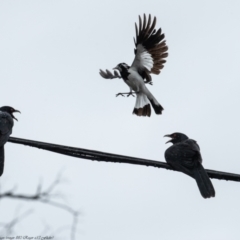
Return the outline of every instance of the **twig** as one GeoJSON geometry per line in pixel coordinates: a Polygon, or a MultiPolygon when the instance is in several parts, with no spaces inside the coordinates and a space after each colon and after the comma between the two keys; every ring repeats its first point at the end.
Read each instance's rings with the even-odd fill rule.
{"type": "MultiPolygon", "coordinates": [[[[41,184],[38,185],[36,193],[31,195],[22,194],[18,194],[14,193],[14,190],[10,190],[0,194],[0,199],[6,198],[10,198],[14,199],[32,201],[36,201],[50,205],[59,208],[68,212],[72,215],[73,219],[73,221],[71,229],[71,240],[75,240],[75,234],[76,228],[79,212],[76,211],[67,205],[65,204],[54,201],[53,202],[51,198],[53,197],[52,192],[53,192],[60,181],[60,175],[58,175],[54,182],[44,191],[42,191],[42,187],[41,184]]],[[[15,224],[19,221],[19,217],[9,223],[5,228],[9,229],[11,230],[15,224]]],[[[22,215],[21,218],[23,218],[22,215]]]]}
{"type": "MultiPolygon", "coordinates": [[[[99,161],[110,162],[114,162],[134,164],[139,165],[150,166],[159,168],[163,168],[169,170],[175,170],[169,165],[167,163],[145,159],[131,157],[102,152],[97,151],[71,147],[36,141],[11,137],[10,137],[8,141],[13,143],[26,145],[50,151],[57,153],[80,158],[99,161]]],[[[236,181],[240,182],[240,175],[236,174],[211,170],[206,169],[207,172],[210,178],[213,178],[221,180],[225,180],[236,181]]]]}
{"type": "Polygon", "coordinates": [[[13,229],[15,225],[21,221],[21,220],[25,218],[33,212],[33,210],[29,210],[25,212],[19,216],[15,218],[10,222],[5,224],[2,224],[5,230],[5,235],[11,235],[13,233],[13,229]]]}

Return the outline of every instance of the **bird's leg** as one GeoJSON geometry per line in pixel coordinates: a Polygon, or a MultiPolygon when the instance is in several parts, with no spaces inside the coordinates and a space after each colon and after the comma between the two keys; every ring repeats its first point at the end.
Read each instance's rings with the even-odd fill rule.
{"type": "Polygon", "coordinates": [[[130,93],[126,96],[129,97],[130,95],[134,97],[135,97],[134,93],[135,95],[135,92],[131,92],[133,91],[129,92],[130,93]]]}

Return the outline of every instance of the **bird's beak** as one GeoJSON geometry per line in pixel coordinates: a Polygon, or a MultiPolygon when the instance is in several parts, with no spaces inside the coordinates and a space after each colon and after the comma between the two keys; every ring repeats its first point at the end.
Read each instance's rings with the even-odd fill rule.
{"type": "MultiPolygon", "coordinates": [[[[12,117],[17,121],[19,120],[16,118],[15,117],[12,113],[12,117]]],[[[15,112],[22,113],[18,110],[15,110],[11,113],[15,112]]]]}
{"type": "Polygon", "coordinates": [[[164,135],[164,137],[170,137],[171,139],[164,144],[166,144],[170,142],[172,142],[172,140],[173,140],[171,135],[167,134],[168,135],[164,135]]]}
{"type": "Polygon", "coordinates": [[[119,70],[120,71],[119,67],[117,66],[112,69],[114,70],[119,70]]]}
{"type": "Polygon", "coordinates": [[[21,114],[22,113],[18,110],[14,110],[13,112],[17,112],[21,114]]]}

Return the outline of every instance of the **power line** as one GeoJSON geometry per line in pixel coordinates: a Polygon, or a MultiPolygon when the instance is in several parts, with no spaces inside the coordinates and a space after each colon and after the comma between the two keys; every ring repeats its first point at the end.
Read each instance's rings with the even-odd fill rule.
{"type": "MultiPolygon", "coordinates": [[[[10,137],[8,141],[13,143],[25,145],[54,152],[57,153],[66,155],[79,158],[97,161],[125,163],[139,165],[150,166],[159,168],[163,168],[169,170],[174,170],[171,166],[164,162],[157,161],[139,158],[136,158],[127,156],[108,153],[98,151],[72,147],[54,144],[49,143],[41,142],[25,139],[10,137]]],[[[206,169],[207,172],[210,178],[213,178],[221,180],[227,180],[240,182],[240,174],[236,174],[206,169]]]]}

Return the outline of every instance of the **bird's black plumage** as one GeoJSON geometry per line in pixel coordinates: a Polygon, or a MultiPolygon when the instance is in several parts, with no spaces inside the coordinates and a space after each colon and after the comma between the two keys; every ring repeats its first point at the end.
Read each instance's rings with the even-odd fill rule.
{"type": "Polygon", "coordinates": [[[165,158],[167,162],[175,169],[182,172],[195,179],[199,188],[201,195],[205,198],[215,197],[215,191],[211,181],[207,173],[202,165],[202,159],[200,151],[200,148],[195,140],[189,139],[185,134],[179,133],[175,133],[168,135],[164,136],[172,138],[167,142],[171,142],[174,144],[165,151],[165,158]]]}
{"type": "Polygon", "coordinates": [[[128,65],[124,63],[120,63],[119,66],[119,68],[121,68],[120,74],[122,78],[125,82],[128,81],[128,77],[130,73],[128,71],[130,67],[129,65],[128,67],[128,65]]]}
{"type": "Polygon", "coordinates": [[[168,47],[167,47],[164,34],[162,32],[161,28],[157,29],[156,26],[157,17],[152,18],[149,13],[148,19],[144,13],[143,18],[139,17],[139,25],[135,24],[136,36],[134,40],[135,47],[134,52],[135,56],[131,66],[129,66],[125,63],[121,63],[116,66],[113,74],[108,70],[104,71],[100,70],[100,74],[103,78],[108,79],[119,78],[119,74],[115,71],[118,70],[124,82],[128,85],[130,89],[130,93],[120,93],[116,96],[126,94],[129,96],[132,95],[132,90],[135,91],[136,97],[136,101],[133,113],[139,116],[146,116],[150,117],[151,113],[151,104],[156,114],[162,114],[163,108],[161,105],[145,85],[147,83],[152,84],[152,79],[150,74],[159,74],[161,70],[164,66],[165,60],[168,55],[168,47]]]}
{"type": "Polygon", "coordinates": [[[16,119],[13,114],[15,112],[19,112],[19,111],[14,109],[14,108],[7,106],[5,106],[0,108],[0,177],[3,173],[4,169],[4,146],[12,132],[12,128],[14,124],[13,118],[14,119],[16,119]]]}
{"type": "Polygon", "coordinates": [[[167,50],[168,50],[165,39],[165,35],[162,32],[161,28],[157,29],[155,28],[157,20],[155,16],[152,22],[150,14],[148,20],[144,13],[143,22],[139,15],[139,27],[135,22],[136,38],[134,41],[136,49],[135,48],[134,52],[136,56],[132,65],[136,67],[140,75],[144,78],[146,78],[147,82],[150,80],[151,82],[151,77],[148,73],[159,74],[161,70],[166,62],[165,58],[168,56],[167,50]],[[153,64],[149,64],[144,63],[144,57],[146,60],[146,55],[140,60],[141,56],[143,52],[150,54],[151,58],[153,64]]]}

